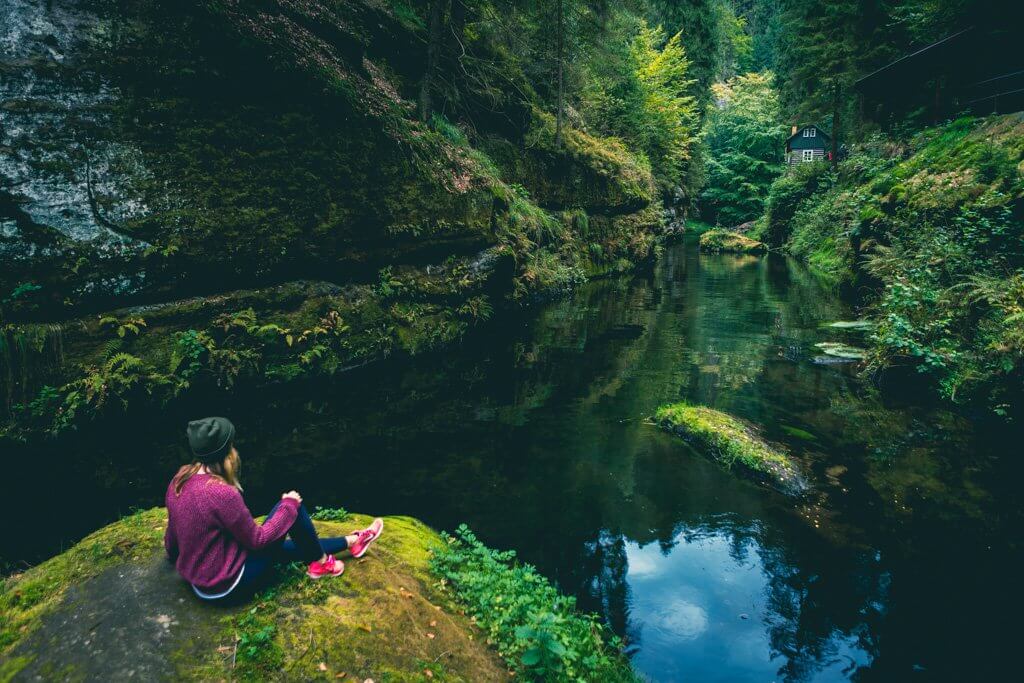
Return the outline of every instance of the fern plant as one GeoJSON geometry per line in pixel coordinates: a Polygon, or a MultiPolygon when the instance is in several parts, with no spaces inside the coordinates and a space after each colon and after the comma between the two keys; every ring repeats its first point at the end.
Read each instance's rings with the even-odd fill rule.
{"type": "Polygon", "coordinates": [[[128,337],[136,337],[140,335],[143,328],[148,327],[146,322],[142,317],[128,318],[121,320],[112,316],[105,316],[100,318],[99,323],[101,327],[115,330],[117,337],[121,339],[128,337]]]}

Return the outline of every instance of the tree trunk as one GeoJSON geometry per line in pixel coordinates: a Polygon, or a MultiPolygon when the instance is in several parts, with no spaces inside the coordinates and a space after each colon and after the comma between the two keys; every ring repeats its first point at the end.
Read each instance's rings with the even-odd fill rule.
{"type": "Polygon", "coordinates": [[[419,98],[420,119],[427,122],[433,112],[432,93],[434,76],[436,72],[441,44],[441,37],[443,13],[443,0],[431,0],[429,12],[427,56],[424,74],[421,83],[419,98]]]}
{"type": "Polygon", "coordinates": [[[831,164],[834,169],[838,163],[838,143],[840,131],[840,88],[837,83],[834,87],[834,100],[833,119],[831,145],[831,164]]]}
{"type": "Polygon", "coordinates": [[[564,97],[564,77],[563,73],[564,65],[564,13],[563,6],[564,0],[557,0],[557,96],[555,147],[560,149],[562,142],[563,111],[564,97]]]}

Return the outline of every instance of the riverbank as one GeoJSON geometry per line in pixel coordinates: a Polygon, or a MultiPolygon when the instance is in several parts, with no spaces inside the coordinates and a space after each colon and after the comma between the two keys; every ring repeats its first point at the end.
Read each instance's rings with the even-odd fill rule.
{"type": "MultiPolygon", "coordinates": [[[[246,605],[225,608],[206,605],[197,600],[167,562],[161,546],[167,511],[155,509],[132,515],[94,533],[69,550],[29,570],[5,579],[0,594],[0,681],[32,680],[36,677],[70,679],[214,680],[367,680],[501,681],[517,674],[528,681],[538,678],[538,667],[557,678],[567,662],[576,676],[597,677],[614,674],[617,680],[628,680],[632,674],[614,642],[600,646],[602,625],[574,613],[571,601],[560,606],[557,591],[535,593],[548,584],[538,576],[528,589],[536,594],[531,611],[517,609],[498,620],[476,607],[478,599],[500,599],[500,594],[480,596],[459,580],[472,573],[475,586],[488,579],[501,587],[512,608],[518,581],[530,573],[511,567],[507,557],[478,545],[472,537],[444,538],[418,521],[405,517],[387,517],[385,534],[364,559],[346,558],[346,571],[340,578],[310,581],[299,567],[284,568],[279,582],[246,605]],[[586,635],[565,636],[564,623],[586,623],[586,635]],[[577,650],[569,656],[543,638],[554,637],[577,650]],[[544,630],[544,619],[557,614],[561,622],[544,630]],[[537,635],[520,634],[516,629],[532,629],[537,635]],[[600,654],[584,661],[587,652],[600,654]]],[[[353,514],[343,521],[317,521],[321,535],[340,535],[369,522],[371,518],[353,514]]]]}
{"type": "Polygon", "coordinates": [[[791,169],[771,186],[765,215],[758,223],[753,235],[796,256],[841,285],[869,294],[865,314],[879,323],[870,338],[869,370],[912,374],[924,379],[945,399],[1012,418],[1024,411],[1024,253],[1020,246],[1024,230],[1024,115],[1018,113],[977,119],[965,118],[923,130],[907,140],[875,137],[857,146],[833,173],[824,163],[791,169]]]}

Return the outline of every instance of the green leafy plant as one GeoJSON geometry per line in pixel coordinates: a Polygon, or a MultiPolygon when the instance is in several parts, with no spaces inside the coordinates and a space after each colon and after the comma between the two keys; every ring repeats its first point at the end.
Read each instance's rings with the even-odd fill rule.
{"type": "Polygon", "coordinates": [[[25,283],[20,283],[13,289],[9,295],[2,300],[2,303],[8,304],[25,298],[33,292],[41,290],[41,286],[31,282],[23,282],[25,283]]]}
{"type": "Polygon", "coordinates": [[[105,316],[100,318],[99,323],[102,328],[114,330],[118,338],[137,337],[147,325],[145,320],[141,317],[129,318],[122,320],[112,316],[105,316]]]}
{"type": "Polygon", "coordinates": [[[393,275],[392,268],[389,266],[380,270],[379,275],[379,283],[377,287],[377,291],[382,297],[386,298],[394,296],[402,292],[405,286],[402,280],[393,275]]]}
{"type": "Polygon", "coordinates": [[[489,639],[516,674],[527,680],[544,681],[638,681],[622,651],[622,643],[596,615],[579,613],[574,598],[562,594],[532,566],[516,562],[514,551],[494,551],[479,541],[466,525],[461,525],[453,535],[443,534],[445,545],[435,550],[430,563],[432,572],[485,631],[489,639]]]}
{"type": "Polygon", "coordinates": [[[337,507],[335,508],[316,506],[313,513],[309,516],[314,520],[340,522],[346,521],[350,517],[350,513],[344,507],[337,507]]]}

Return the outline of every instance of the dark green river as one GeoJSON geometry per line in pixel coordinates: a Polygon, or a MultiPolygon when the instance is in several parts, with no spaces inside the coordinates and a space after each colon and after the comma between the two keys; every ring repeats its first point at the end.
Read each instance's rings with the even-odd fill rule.
{"type": "Polygon", "coordinates": [[[1,557],[9,568],[47,557],[131,508],[157,505],[176,466],[185,459],[184,420],[207,413],[228,414],[238,425],[247,499],[257,515],[289,488],[299,489],[308,505],[341,506],[366,513],[413,515],[440,529],[467,522],[489,546],[514,549],[624,635],[637,670],[657,681],[1002,680],[1018,676],[1015,653],[1024,603],[1020,440],[1003,427],[978,425],[931,403],[927,390],[896,386],[880,392],[858,376],[856,366],[820,354],[813,344],[831,341],[859,344],[858,333],[824,326],[854,316],[849,306],[803,268],[780,257],[700,256],[691,243],[668,248],[652,274],[590,283],[568,298],[490,325],[462,346],[440,355],[390,362],[344,375],[330,385],[306,385],[196,403],[163,416],[79,434],[5,458],[7,518],[1,557]],[[735,476],[645,420],[659,404],[681,398],[713,406],[758,424],[768,438],[787,444],[811,475],[816,493],[799,503],[735,476]]]}

